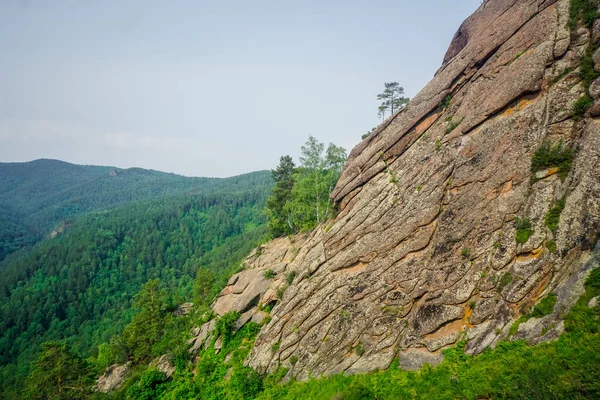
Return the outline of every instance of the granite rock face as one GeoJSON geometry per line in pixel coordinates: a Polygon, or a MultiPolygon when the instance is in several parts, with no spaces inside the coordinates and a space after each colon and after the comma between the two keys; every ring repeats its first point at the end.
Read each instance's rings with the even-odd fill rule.
{"type": "Polygon", "coordinates": [[[98,378],[97,383],[94,389],[102,393],[106,393],[114,390],[121,386],[121,385],[126,378],[130,371],[131,367],[131,363],[130,362],[121,365],[115,364],[107,368],[104,374],[98,378]]]}
{"type": "Polygon", "coordinates": [[[434,79],[400,112],[388,119],[370,136],[353,149],[332,197],[340,211],[338,217],[308,235],[276,240],[251,257],[246,270],[235,276],[216,302],[214,310],[221,315],[230,310],[245,312],[282,296],[256,340],[246,363],[261,372],[272,372],[281,365],[289,368],[289,378],[306,379],[311,376],[364,372],[387,368],[398,357],[402,367],[412,369],[442,361],[440,350],[466,338],[468,352],[477,353],[507,337],[512,323],[551,292],[559,298],[553,313],[541,319],[530,319],[514,336],[535,343],[557,337],[562,328],[560,317],[573,305],[587,271],[598,266],[596,245],[600,230],[600,122],[589,115],[576,119],[572,106],[588,91],[579,76],[580,64],[592,40],[600,40],[600,36],[581,26],[572,32],[568,30],[569,0],[487,0],[459,29],[434,79]],[[546,141],[571,147],[575,154],[569,176],[559,176],[557,168],[531,172],[532,154],[546,141]],[[566,201],[555,232],[546,227],[545,216],[562,197],[566,201]],[[516,218],[530,220],[532,234],[525,243],[516,243],[516,218]],[[277,276],[267,280],[263,271],[271,269],[277,276]],[[289,286],[284,276],[295,273],[289,286]]]}

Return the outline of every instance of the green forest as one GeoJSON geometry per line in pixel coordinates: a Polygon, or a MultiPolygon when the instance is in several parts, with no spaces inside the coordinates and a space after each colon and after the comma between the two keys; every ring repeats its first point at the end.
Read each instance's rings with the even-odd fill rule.
{"type": "Polygon", "coordinates": [[[105,210],[139,201],[191,194],[226,193],[245,191],[257,186],[264,187],[270,185],[269,171],[261,171],[229,178],[193,178],[167,173],[137,168],[123,169],[108,167],[76,165],[60,161],[42,159],[26,163],[0,163],[0,261],[9,254],[23,247],[29,246],[46,237],[55,229],[70,224],[73,218],[94,211],[105,210]]]}
{"type": "MultiPolygon", "coordinates": [[[[168,295],[168,308],[192,299],[195,273],[201,266],[213,272],[217,280],[215,287],[222,285],[224,280],[247,254],[263,240],[267,232],[263,210],[271,185],[269,173],[254,173],[244,177],[216,181],[210,180],[207,188],[198,187],[199,194],[168,195],[115,208],[88,213],[72,220],[63,233],[52,239],[47,239],[30,248],[24,248],[9,255],[0,263],[2,278],[0,282],[0,383],[3,398],[20,398],[19,388],[43,342],[59,340],[74,352],[85,357],[96,356],[97,346],[123,331],[135,313],[133,297],[145,283],[152,279],[160,279],[162,287],[168,295]]],[[[107,193],[103,204],[111,204],[107,193]]],[[[40,227],[48,222],[40,219],[40,227]]],[[[104,191],[100,186],[96,194],[104,191]]]]}
{"type": "MultiPolygon", "coordinates": [[[[411,372],[400,370],[397,359],[386,371],[354,376],[314,377],[307,382],[283,381],[288,370],[281,366],[274,374],[261,375],[243,364],[262,326],[251,321],[236,331],[237,312],[231,312],[217,318],[209,306],[231,275],[245,268],[242,259],[267,239],[310,230],[336,216],[336,210],[329,196],[338,180],[346,157],[345,149],[331,144],[327,147],[311,136],[302,148],[299,167],[290,156],[283,156],[275,169],[222,180],[200,180],[193,189],[185,185],[186,178],[148,171],[128,171],[153,177],[147,181],[132,178],[141,186],[127,187],[128,197],[111,196],[99,181],[128,175],[126,171],[111,177],[105,167],[84,167],[72,177],[63,171],[55,189],[50,182],[36,197],[24,172],[19,183],[11,177],[12,192],[23,194],[9,205],[14,214],[23,216],[36,207],[47,212],[31,214],[29,218],[0,218],[0,225],[13,245],[0,264],[0,398],[13,399],[316,399],[367,400],[396,399],[566,398],[579,399],[600,397],[600,374],[588,366],[600,364],[600,306],[588,307],[589,301],[600,294],[600,268],[591,272],[577,305],[565,316],[565,332],[559,340],[531,347],[523,341],[503,342],[475,357],[464,354],[464,342],[446,351],[443,364],[411,372]],[[121,388],[105,394],[92,390],[96,380],[109,365],[128,363],[132,368],[121,388]],[[192,328],[214,319],[217,333],[208,347],[192,357],[187,344],[192,328]],[[150,363],[165,354],[175,368],[170,378],[150,363]],[[25,232],[41,232],[57,224],[65,229],[53,237],[25,232]],[[177,314],[179,304],[192,301],[196,304],[190,314],[177,314]],[[81,180],[95,191],[74,195],[81,180]],[[69,216],[63,220],[51,211],[63,207],[69,216]],[[174,187],[154,191],[157,186],[169,185],[168,179],[174,179],[174,187]],[[215,351],[217,337],[223,338],[221,351],[215,351]],[[33,204],[19,204],[29,195],[33,204]]],[[[554,302],[531,313],[553,311],[554,302]]]]}

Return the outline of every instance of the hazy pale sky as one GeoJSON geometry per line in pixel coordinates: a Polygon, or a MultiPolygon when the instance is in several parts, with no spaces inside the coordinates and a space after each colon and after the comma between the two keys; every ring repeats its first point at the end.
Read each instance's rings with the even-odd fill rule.
{"type": "Polygon", "coordinates": [[[385,81],[399,81],[411,98],[433,77],[458,26],[480,5],[480,0],[443,0],[299,1],[231,0],[227,1],[77,0],[0,0],[0,162],[27,161],[39,158],[54,158],[75,163],[129,167],[136,166],[193,176],[226,176],[275,167],[281,154],[296,156],[309,135],[350,149],[359,142],[361,135],[378,124],[376,96],[385,81]]]}

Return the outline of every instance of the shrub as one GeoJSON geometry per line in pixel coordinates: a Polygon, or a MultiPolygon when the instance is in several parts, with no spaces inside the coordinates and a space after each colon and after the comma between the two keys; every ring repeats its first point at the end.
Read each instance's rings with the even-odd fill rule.
{"type": "Polygon", "coordinates": [[[556,251],[557,247],[556,242],[552,240],[548,240],[546,243],[546,246],[550,253],[554,253],[556,251]]]}
{"type": "Polygon", "coordinates": [[[451,117],[449,117],[445,120],[448,124],[446,130],[446,134],[448,134],[458,127],[462,121],[462,119],[455,120],[451,117]]]}
{"type": "Polygon", "coordinates": [[[279,350],[281,343],[279,342],[274,343],[271,347],[271,351],[274,353],[275,353],[279,350]]]}
{"type": "Polygon", "coordinates": [[[574,155],[572,149],[564,146],[562,141],[561,141],[555,145],[553,147],[550,142],[544,142],[541,147],[536,150],[533,156],[531,166],[531,172],[535,173],[542,170],[554,167],[558,168],[558,174],[560,178],[564,180],[569,173],[574,155]]]}
{"type": "Polygon", "coordinates": [[[501,292],[511,281],[512,283],[513,278],[510,272],[505,273],[500,280],[498,287],[501,292]]]}
{"type": "Polygon", "coordinates": [[[151,368],[144,372],[138,383],[131,386],[127,391],[127,398],[135,400],[149,400],[158,398],[165,388],[160,385],[168,379],[165,374],[154,368],[151,368]]]}
{"type": "Polygon", "coordinates": [[[231,386],[234,391],[240,395],[238,398],[249,399],[254,398],[262,392],[263,388],[263,379],[255,370],[249,367],[240,367],[235,369],[231,377],[231,386]]]}
{"type": "Polygon", "coordinates": [[[586,94],[575,102],[572,107],[573,116],[575,120],[579,120],[584,118],[585,114],[589,108],[593,105],[593,100],[590,96],[586,94]]]}
{"type": "Polygon", "coordinates": [[[534,308],[529,316],[539,318],[550,314],[553,312],[555,305],[557,301],[557,298],[555,294],[550,294],[540,301],[534,308]]]}
{"type": "Polygon", "coordinates": [[[593,0],[570,0],[570,12],[568,25],[569,29],[574,30],[577,26],[578,22],[581,20],[585,26],[590,27],[592,26],[593,22],[598,16],[597,6],[597,2],[593,0]]]}
{"type": "Polygon", "coordinates": [[[295,365],[297,363],[298,359],[296,355],[292,355],[290,358],[290,363],[291,365],[295,365]]]}
{"type": "Polygon", "coordinates": [[[275,278],[277,274],[271,269],[266,269],[263,274],[264,278],[269,280],[275,278]]]}
{"type": "Polygon", "coordinates": [[[215,325],[215,339],[222,335],[223,345],[226,345],[232,337],[235,329],[235,325],[236,321],[240,318],[240,314],[236,311],[232,311],[225,314],[220,318],[217,319],[215,325]]]}
{"type": "Polygon", "coordinates": [[[284,284],[284,285],[279,286],[276,291],[276,297],[280,300],[282,300],[285,292],[286,291],[288,286],[284,284]]]}
{"type": "Polygon", "coordinates": [[[517,229],[516,239],[517,243],[522,244],[526,243],[529,239],[533,232],[531,224],[529,219],[525,218],[521,219],[522,218],[517,217],[515,221],[515,226],[517,229]]]}
{"type": "Polygon", "coordinates": [[[288,285],[291,285],[296,276],[296,272],[295,271],[291,271],[293,272],[288,273],[286,277],[286,281],[288,285]]]}
{"type": "Polygon", "coordinates": [[[360,341],[355,348],[356,353],[358,356],[362,356],[363,355],[365,351],[364,346],[360,341]]]}
{"type": "Polygon", "coordinates": [[[470,255],[470,252],[468,248],[463,248],[461,252],[462,257],[466,259],[469,259],[470,255]]]}
{"type": "Polygon", "coordinates": [[[336,396],[335,399],[346,400],[372,400],[376,399],[371,389],[359,383],[354,382],[345,390],[341,393],[336,396]]]}
{"type": "Polygon", "coordinates": [[[586,285],[592,288],[596,289],[600,289],[600,268],[596,268],[591,272],[586,281],[586,285]]]}
{"type": "Polygon", "coordinates": [[[546,215],[545,219],[545,223],[548,228],[553,232],[557,232],[560,216],[565,206],[565,198],[563,197],[562,199],[558,200],[554,206],[550,209],[546,215]]]}

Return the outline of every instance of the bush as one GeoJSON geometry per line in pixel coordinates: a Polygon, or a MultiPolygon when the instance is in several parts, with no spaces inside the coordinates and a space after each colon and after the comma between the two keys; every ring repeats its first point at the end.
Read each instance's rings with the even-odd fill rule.
{"type": "Polygon", "coordinates": [[[265,270],[263,274],[264,278],[269,280],[274,278],[276,277],[276,273],[271,269],[267,269],[269,270],[265,270]]]}
{"type": "Polygon", "coordinates": [[[216,320],[215,327],[215,339],[222,335],[223,345],[226,345],[232,337],[234,332],[235,326],[236,321],[240,318],[240,314],[236,311],[232,311],[225,314],[220,318],[216,320]]]}
{"type": "Polygon", "coordinates": [[[572,30],[576,28],[579,21],[581,20],[586,27],[591,27],[595,19],[598,18],[597,2],[593,0],[570,0],[570,11],[568,27],[572,30]]]}
{"type": "Polygon", "coordinates": [[[589,108],[593,105],[593,99],[587,94],[577,100],[573,105],[572,110],[574,119],[577,120],[584,118],[585,114],[589,108]]]}
{"type": "Polygon", "coordinates": [[[346,400],[367,400],[376,399],[372,391],[367,387],[361,384],[357,383],[352,383],[349,388],[344,391],[336,396],[335,399],[346,400]]]}
{"type": "Polygon", "coordinates": [[[164,383],[167,379],[166,375],[154,368],[150,368],[141,377],[138,383],[131,386],[127,391],[127,399],[138,400],[151,400],[159,397],[164,389],[160,384],[164,383]]]}
{"type": "Polygon", "coordinates": [[[286,277],[286,281],[288,285],[291,285],[296,276],[296,272],[295,271],[291,271],[293,272],[288,273],[286,277]]]}
{"type": "Polygon", "coordinates": [[[512,283],[513,278],[510,272],[506,272],[508,273],[504,274],[499,283],[499,291],[502,291],[511,281],[512,283]]]}
{"type": "Polygon", "coordinates": [[[544,142],[541,147],[536,150],[533,156],[531,166],[531,172],[535,173],[542,170],[555,167],[558,168],[558,174],[560,178],[564,180],[570,171],[572,162],[574,155],[572,149],[564,146],[562,141],[553,146],[552,146],[550,142],[544,142]]]}
{"type": "Polygon", "coordinates": [[[231,388],[241,396],[237,398],[250,399],[255,398],[263,389],[263,381],[261,376],[256,371],[249,367],[242,367],[235,369],[231,377],[231,388]]]}
{"type": "Polygon", "coordinates": [[[550,294],[540,301],[534,308],[530,315],[532,317],[540,318],[547,315],[551,314],[553,312],[556,302],[557,302],[557,298],[555,294],[550,294]]]}
{"type": "Polygon", "coordinates": [[[546,215],[545,219],[545,223],[548,228],[553,232],[557,232],[560,216],[565,206],[565,198],[562,198],[550,209],[546,215]]]}
{"type": "Polygon", "coordinates": [[[521,219],[522,218],[517,217],[515,221],[515,226],[517,229],[516,239],[517,243],[522,244],[526,243],[529,239],[533,232],[531,224],[529,219],[525,218],[521,219]]]}

